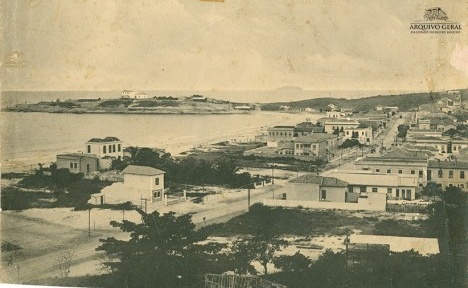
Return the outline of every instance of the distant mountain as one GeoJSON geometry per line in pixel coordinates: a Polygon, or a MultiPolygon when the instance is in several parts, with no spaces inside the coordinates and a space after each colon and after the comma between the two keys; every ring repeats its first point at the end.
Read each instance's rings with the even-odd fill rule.
{"type": "Polygon", "coordinates": [[[303,91],[303,89],[301,87],[297,86],[282,86],[284,87],[277,88],[276,91],[285,91],[283,92],[290,91],[292,92],[297,91],[303,91]]]}
{"type": "MultiPolygon", "coordinates": [[[[437,101],[445,97],[454,98],[450,96],[445,92],[421,93],[413,93],[397,95],[380,95],[357,99],[333,98],[330,97],[288,102],[275,102],[262,105],[262,110],[278,110],[280,106],[288,106],[292,108],[312,108],[318,110],[325,110],[329,108],[328,105],[333,104],[341,108],[350,108],[359,111],[366,111],[374,109],[376,105],[391,106],[397,106],[403,111],[412,109],[424,104],[432,103],[433,101],[437,101]]],[[[468,101],[468,89],[462,89],[461,92],[462,101],[468,101]]]]}

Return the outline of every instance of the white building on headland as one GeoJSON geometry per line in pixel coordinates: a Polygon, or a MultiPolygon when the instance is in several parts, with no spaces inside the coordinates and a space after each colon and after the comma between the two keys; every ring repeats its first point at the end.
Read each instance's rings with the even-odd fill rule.
{"type": "Polygon", "coordinates": [[[135,92],[132,90],[123,90],[121,94],[121,98],[127,99],[134,98],[135,96],[135,92]]]}

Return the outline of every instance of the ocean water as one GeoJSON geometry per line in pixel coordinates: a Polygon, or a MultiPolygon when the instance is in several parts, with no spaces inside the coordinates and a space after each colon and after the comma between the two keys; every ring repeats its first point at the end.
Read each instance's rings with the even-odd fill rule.
{"type": "Polygon", "coordinates": [[[111,114],[68,114],[5,112],[0,113],[1,121],[1,157],[2,171],[6,172],[21,167],[54,161],[57,153],[84,151],[84,143],[91,138],[98,137],[114,136],[120,138],[126,146],[155,147],[165,149],[172,154],[176,154],[202,144],[207,144],[244,136],[251,136],[265,132],[267,126],[280,125],[293,125],[309,118],[313,121],[318,119],[321,115],[307,114],[293,114],[257,111],[250,114],[205,115],[133,115],[111,114]]]}

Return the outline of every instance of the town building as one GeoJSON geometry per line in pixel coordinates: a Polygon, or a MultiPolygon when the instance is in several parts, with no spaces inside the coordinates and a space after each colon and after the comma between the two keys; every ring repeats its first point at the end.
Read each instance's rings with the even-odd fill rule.
{"type": "Polygon", "coordinates": [[[468,191],[468,161],[446,161],[432,160],[428,162],[427,175],[427,181],[430,182],[431,181],[440,184],[444,188],[453,186],[458,187],[464,191],[468,191]]]}
{"type": "Polygon", "coordinates": [[[124,176],[124,185],[127,190],[129,190],[128,193],[132,193],[129,198],[134,199],[139,197],[148,200],[152,202],[157,201],[164,199],[164,176],[165,172],[161,170],[151,167],[143,166],[129,165],[121,172],[124,176]]]}
{"type": "Polygon", "coordinates": [[[277,142],[288,141],[292,141],[294,138],[294,126],[276,126],[272,127],[268,127],[267,130],[268,136],[268,140],[267,145],[271,147],[275,147],[277,146],[277,142]]]}
{"type": "Polygon", "coordinates": [[[325,133],[315,133],[307,135],[298,137],[294,141],[294,155],[311,156],[326,157],[332,150],[337,148],[341,143],[342,137],[336,135],[325,133]]]}
{"type": "Polygon", "coordinates": [[[452,137],[446,136],[441,136],[437,137],[433,136],[423,136],[419,135],[417,136],[413,136],[407,139],[407,142],[419,146],[431,146],[437,149],[438,153],[445,154],[451,154],[458,155],[460,150],[464,149],[464,148],[468,147],[468,139],[463,137],[457,136],[452,137]]]}
{"type": "Polygon", "coordinates": [[[135,93],[134,98],[137,99],[147,99],[151,97],[147,94],[148,93],[142,92],[140,91],[140,92],[135,93]]]}
{"type": "Polygon", "coordinates": [[[398,148],[393,150],[382,156],[371,156],[365,157],[354,162],[354,171],[366,171],[378,174],[403,175],[412,175],[418,177],[419,186],[423,186],[426,184],[427,166],[427,159],[433,154],[430,154],[426,151],[413,151],[402,148],[398,148]]]}
{"type": "Polygon", "coordinates": [[[207,98],[203,96],[199,95],[192,95],[194,96],[190,97],[191,100],[197,102],[207,102],[207,98]]]}
{"type": "Polygon", "coordinates": [[[397,199],[412,200],[416,198],[416,192],[418,192],[418,175],[407,175],[399,174],[401,175],[375,173],[368,171],[335,171],[330,174],[330,176],[349,183],[348,188],[348,193],[359,193],[360,197],[367,197],[370,195],[375,194],[386,195],[389,200],[397,199]]]}
{"type": "Polygon", "coordinates": [[[313,201],[323,201],[342,202],[346,202],[346,195],[348,183],[332,177],[324,177],[311,174],[307,174],[294,179],[287,184],[287,188],[283,199],[288,200],[313,201]]]}
{"type": "Polygon", "coordinates": [[[368,127],[364,128],[350,128],[344,129],[344,134],[343,138],[346,139],[356,139],[360,141],[358,142],[364,145],[370,145],[373,141],[374,140],[373,131],[372,127],[368,127]]]}
{"type": "Polygon", "coordinates": [[[340,111],[327,111],[326,114],[328,118],[341,118],[341,116],[342,116],[340,111]]]}
{"type": "Polygon", "coordinates": [[[122,141],[116,137],[107,137],[103,138],[93,138],[85,143],[85,151],[89,154],[94,154],[99,158],[107,156],[118,158],[118,159],[123,158],[123,150],[122,141]]]}
{"type": "Polygon", "coordinates": [[[123,142],[116,137],[106,137],[104,138],[93,138],[85,143],[85,149],[86,153],[96,155],[99,159],[99,166],[98,166],[100,170],[106,170],[111,168],[112,160],[115,159],[123,159],[123,142]]]}
{"type": "Polygon", "coordinates": [[[331,133],[335,132],[335,130],[342,132],[346,129],[358,128],[359,126],[359,122],[354,120],[346,119],[334,119],[330,120],[325,120],[323,124],[326,133],[331,133]]]}
{"type": "Polygon", "coordinates": [[[56,163],[57,165],[57,169],[68,169],[72,173],[90,173],[98,170],[98,159],[95,155],[91,154],[77,153],[67,153],[65,154],[61,154],[57,155],[57,159],[56,163]]]}
{"type": "Polygon", "coordinates": [[[387,195],[379,193],[362,194],[358,193],[349,193],[349,183],[335,177],[306,174],[290,181],[285,187],[278,191],[277,197],[270,199],[264,199],[263,203],[270,206],[293,207],[299,206],[318,209],[330,209],[361,210],[385,211],[386,207],[387,195]]]}
{"type": "Polygon", "coordinates": [[[123,90],[121,94],[121,98],[127,99],[134,98],[135,96],[135,92],[132,90],[123,90]]]}

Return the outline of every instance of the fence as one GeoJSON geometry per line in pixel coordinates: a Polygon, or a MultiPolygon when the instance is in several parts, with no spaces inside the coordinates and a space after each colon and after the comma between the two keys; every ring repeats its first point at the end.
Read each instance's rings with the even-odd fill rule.
{"type": "Polygon", "coordinates": [[[427,205],[419,204],[387,204],[387,211],[390,212],[409,213],[427,213],[427,205]]]}

